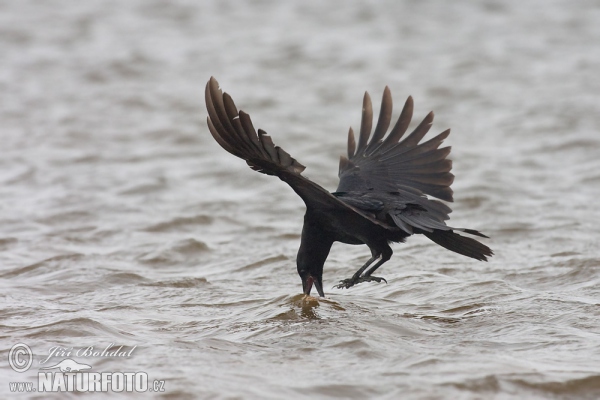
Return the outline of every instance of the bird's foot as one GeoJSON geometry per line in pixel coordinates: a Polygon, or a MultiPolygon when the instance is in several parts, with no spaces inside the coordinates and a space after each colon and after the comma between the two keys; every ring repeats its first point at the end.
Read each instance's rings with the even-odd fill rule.
{"type": "Polygon", "coordinates": [[[357,284],[364,282],[370,282],[374,281],[380,283],[383,281],[387,284],[387,280],[385,278],[372,276],[362,276],[356,279],[352,278],[341,280],[339,284],[333,287],[339,289],[349,288],[357,284]]]}

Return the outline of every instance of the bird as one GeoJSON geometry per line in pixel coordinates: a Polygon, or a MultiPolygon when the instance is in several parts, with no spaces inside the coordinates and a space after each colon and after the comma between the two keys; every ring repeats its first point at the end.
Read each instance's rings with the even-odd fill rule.
{"type": "Polygon", "coordinates": [[[229,153],[244,160],[251,169],[267,175],[275,176],[290,186],[306,205],[299,250],[296,259],[297,271],[302,281],[304,295],[309,296],[314,285],[320,297],[325,297],[323,286],[323,273],[324,265],[334,242],[356,245],[367,244],[372,256],[349,278],[341,280],[334,288],[347,289],[364,282],[388,283],[385,278],[372,274],[391,258],[393,253],[390,243],[401,243],[414,234],[421,234],[437,244],[453,252],[484,262],[494,254],[489,247],[472,238],[461,235],[456,232],[489,238],[475,229],[455,228],[447,225],[451,208],[442,201],[453,202],[453,191],[450,186],[453,182],[452,161],[447,158],[452,147],[439,147],[450,134],[450,128],[424,142],[420,142],[432,126],[434,115],[431,111],[412,132],[405,136],[413,113],[413,99],[409,95],[396,123],[388,134],[392,113],[392,100],[390,88],[385,86],[378,120],[373,132],[373,106],[368,92],[363,96],[362,116],[357,143],[352,127],[348,131],[347,154],[340,157],[338,186],[335,192],[330,192],[301,174],[306,168],[282,148],[274,144],[272,138],[262,129],[255,129],[249,115],[236,107],[230,95],[222,91],[216,79],[212,76],[205,87],[205,100],[208,113],[207,122],[210,133],[218,144],[229,153]]]}

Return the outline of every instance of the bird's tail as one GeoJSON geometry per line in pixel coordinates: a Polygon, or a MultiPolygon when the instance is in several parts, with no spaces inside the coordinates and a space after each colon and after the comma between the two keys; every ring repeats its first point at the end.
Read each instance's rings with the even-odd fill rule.
{"type": "Polygon", "coordinates": [[[487,257],[491,257],[493,255],[493,251],[488,247],[474,239],[462,236],[451,231],[437,230],[437,229],[432,232],[423,232],[424,235],[437,244],[447,249],[462,255],[482,261],[487,261],[487,257]]]}

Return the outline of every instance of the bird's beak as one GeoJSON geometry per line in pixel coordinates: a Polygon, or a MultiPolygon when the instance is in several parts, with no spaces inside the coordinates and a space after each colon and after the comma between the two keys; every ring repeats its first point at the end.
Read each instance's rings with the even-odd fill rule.
{"type": "Polygon", "coordinates": [[[303,290],[305,295],[310,295],[310,293],[312,289],[313,284],[321,297],[325,297],[325,295],[322,286],[322,279],[320,278],[316,278],[311,275],[308,275],[306,279],[306,280],[303,281],[303,290]]]}
{"type": "Polygon", "coordinates": [[[314,284],[318,292],[320,297],[325,297],[325,295],[322,286],[322,278],[318,277],[320,278],[315,279],[314,284]]]}

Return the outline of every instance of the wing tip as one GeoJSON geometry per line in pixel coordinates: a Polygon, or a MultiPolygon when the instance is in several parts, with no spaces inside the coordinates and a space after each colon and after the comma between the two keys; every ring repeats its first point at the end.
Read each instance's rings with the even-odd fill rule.
{"type": "Polygon", "coordinates": [[[225,150],[238,157],[244,159],[252,169],[268,174],[274,174],[279,170],[285,170],[299,175],[306,167],[300,163],[278,146],[275,146],[270,136],[263,130],[258,128],[258,135],[253,126],[249,115],[243,111],[237,109],[233,100],[229,94],[222,91],[215,77],[211,76],[207,83],[205,93],[208,113],[207,124],[213,137],[225,150]]]}
{"type": "Polygon", "coordinates": [[[355,154],[356,148],[356,143],[353,129],[354,128],[350,127],[348,133],[348,139],[347,148],[348,158],[352,158],[355,154]]]}
{"type": "Polygon", "coordinates": [[[390,101],[391,99],[392,101],[391,90],[387,84],[384,88],[383,95],[382,97],[387,99],[388,97],[390,101]]]}

